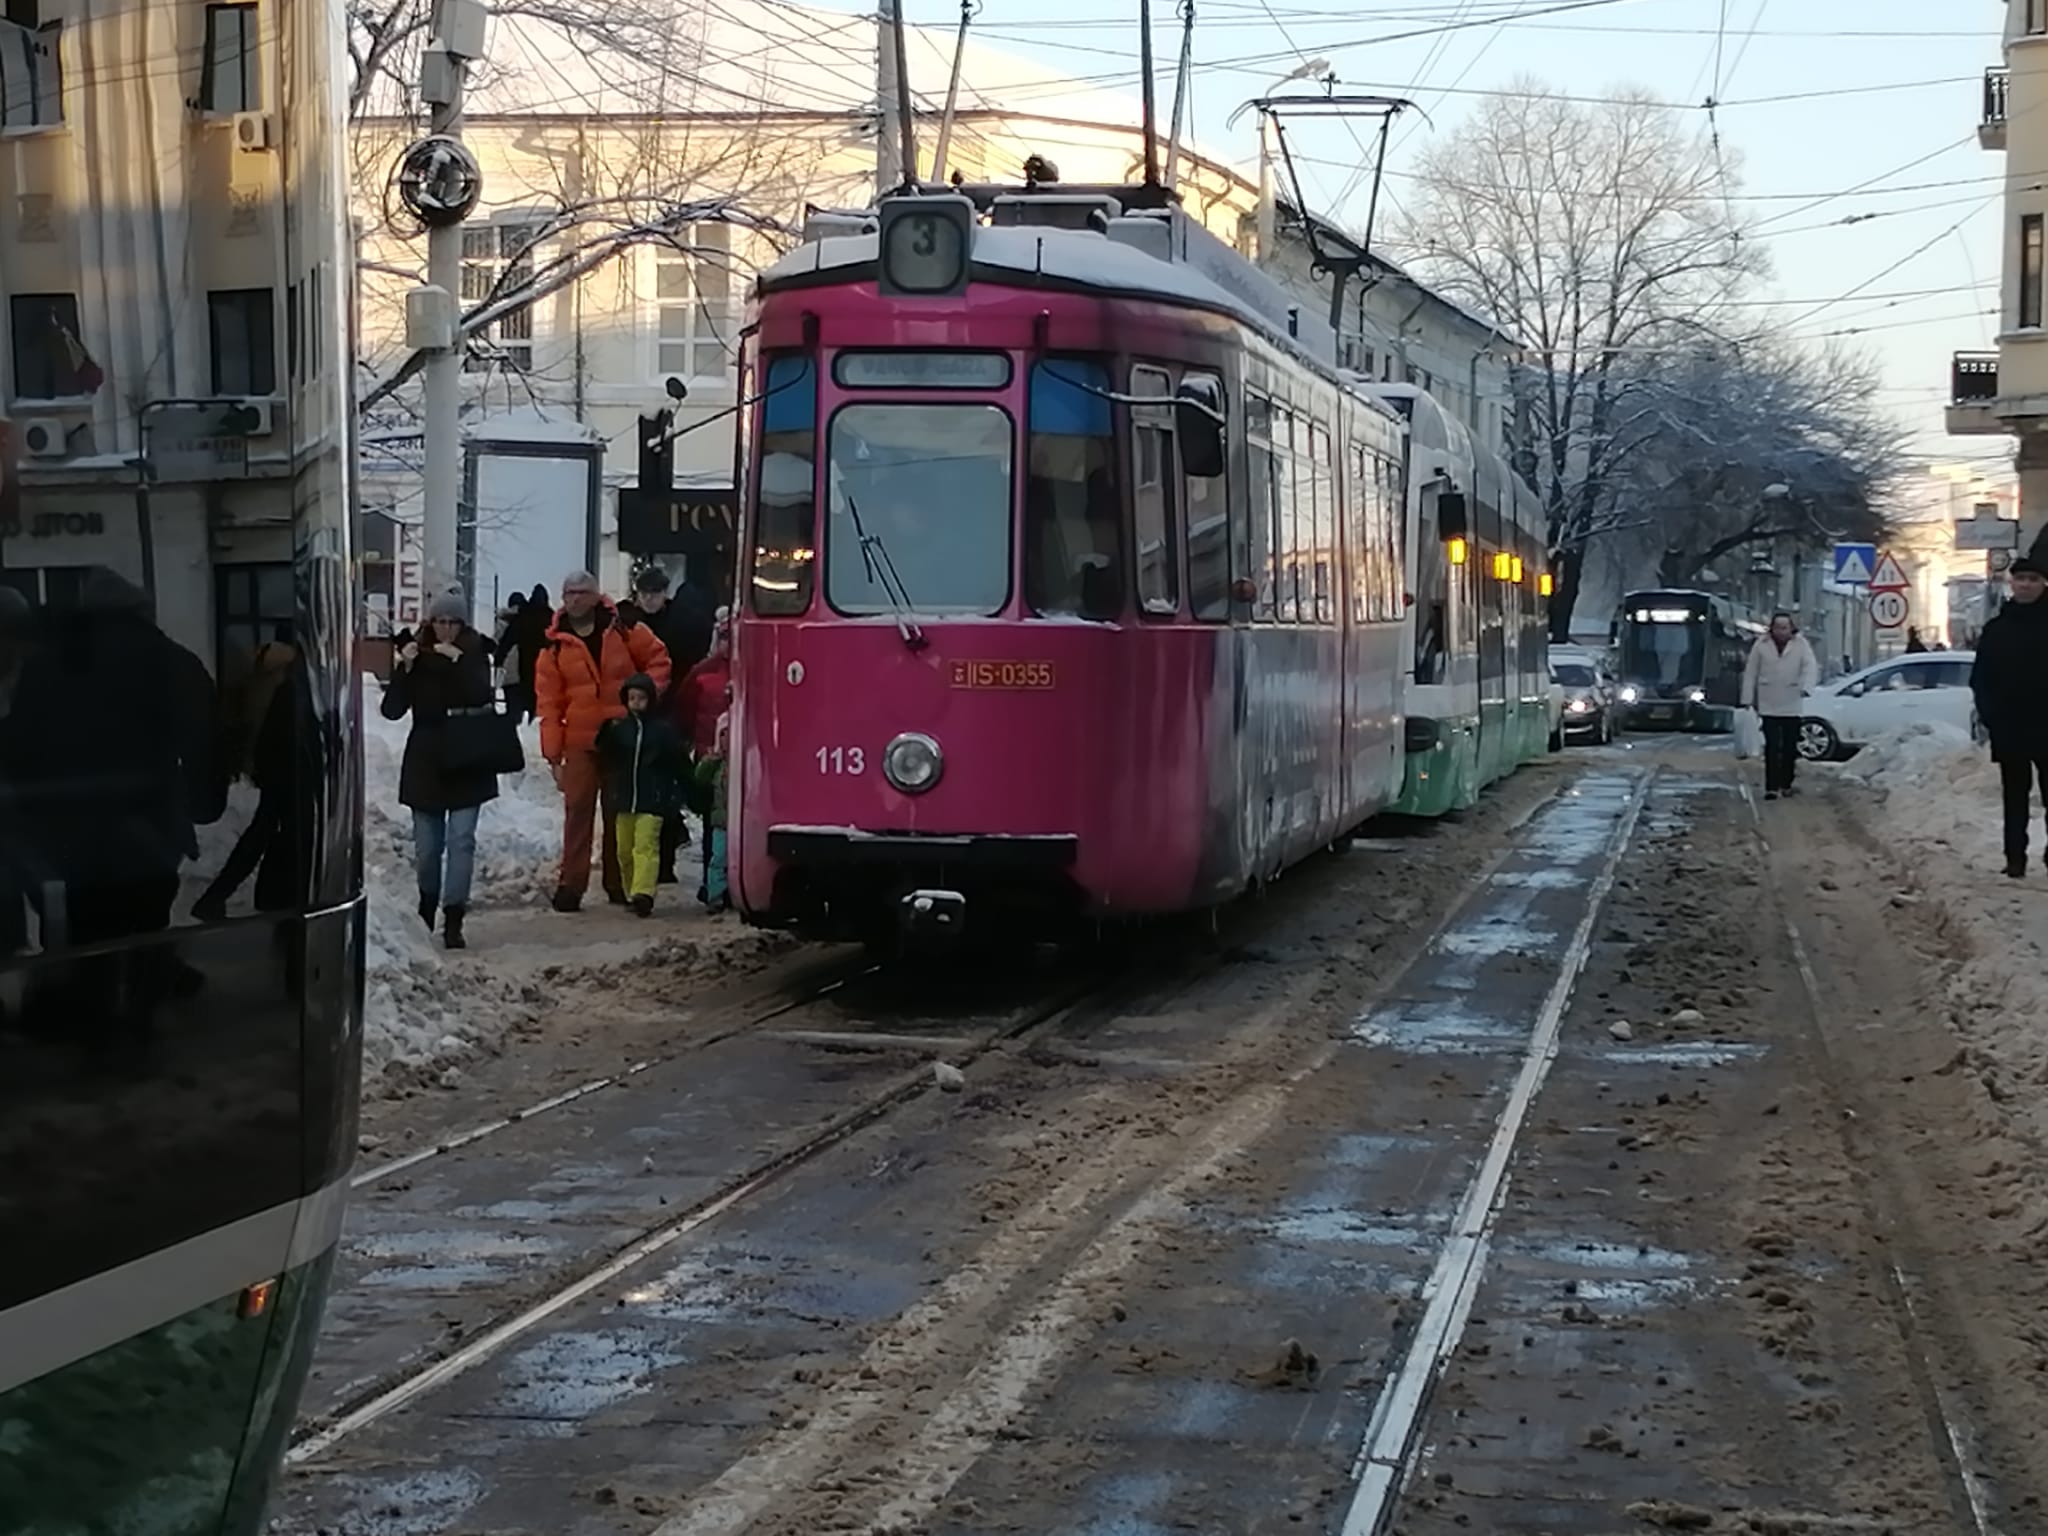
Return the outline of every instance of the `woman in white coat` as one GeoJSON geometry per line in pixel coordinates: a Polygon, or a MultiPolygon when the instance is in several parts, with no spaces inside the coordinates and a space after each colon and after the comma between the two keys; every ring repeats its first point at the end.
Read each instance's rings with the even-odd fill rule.
{"type": "Polygon", "coordinates": [[[1819,670],[1816,656],[1788,613],[1775,614],[1768,633],[1755,644],[1746,662],[1742,688],[1742,704],[1760,715],[1763,734],[1767,801],[1794,793],[1798,738],[1807,695],[1819,684],[1819,670]]]}

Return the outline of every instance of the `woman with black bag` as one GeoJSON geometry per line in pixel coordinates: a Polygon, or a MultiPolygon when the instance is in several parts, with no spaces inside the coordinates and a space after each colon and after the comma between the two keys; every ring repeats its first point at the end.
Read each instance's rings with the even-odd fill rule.
{"type": "Polygon", "coordinates": [[[476,830],[481,806],[498,795],[497,774],[519,770],[521,755],[513,720],[495,709],[491,661],[484,638],[467,624],[463,598],[452,593],[433,600],[423,637],[402,647],[380,707],[385,718],[396,721],[410,713],[413,721],[400,766],[400,801],[413,812],[419,914],[431,931],[438,906],[444,916],[443,940],[450,951],[467,947],[463,929],[474,869],[476,830]]]}

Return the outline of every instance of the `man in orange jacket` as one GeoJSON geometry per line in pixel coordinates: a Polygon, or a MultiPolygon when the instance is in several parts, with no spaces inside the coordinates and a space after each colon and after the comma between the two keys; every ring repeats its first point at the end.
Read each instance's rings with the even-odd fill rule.
{"type": "Polygon", "coordinates": [[[596,749],[597,730],[608,720],[625,714],[621,691],[626,680],[639,673],[652,678],[658,693],[669,686],[671,666],[665,646],[647,625],[623,621],[612,604],[600,595],[595,576],[581,570],[568,577],[563,586],[563,605],[551,624],[535,670],[535,689],[543,755],[550,765],[564,801],[563,856],[553,907],[560,912],[578,911],[589,881],[594,818],[602,802],[602,882],[608,898],[615,905],[626,904],[617,851],[614,817],[596,749]]]}

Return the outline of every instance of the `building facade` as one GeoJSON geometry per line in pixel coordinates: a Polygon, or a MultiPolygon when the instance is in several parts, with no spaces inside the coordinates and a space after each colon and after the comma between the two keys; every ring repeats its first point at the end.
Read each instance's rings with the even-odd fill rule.
{"type": "Polygon", "coordinates": [[[1995,352],[1957,352],[1953,359],[1947,429],[1952,435],[2009,435],[2017,439],[2015,457],[2024,540],[2031,547],[2048,531],[2048,162],[2048,4],[2041,0],[2007,0],[2002,64],[1988,69],[1983,82],[1978,137],[1984,148],[2002,158],[2006,190],[2001,245],[2001,318],[1995,352]]]}
{"type": "Polygon", "coordinates": [[[8,150],[0,168],[0,364],[4,369],[9,514],[0,528],[0,579],[37,605],[70,602],[89,568],[107,567],[149,594],[164,631],[216,669],[291,617],[295,534],[344,449],[330,432],[345,381],[349,263],[319,232],[337,215],[325,200],[338,143],[289,130],[280,107],[333,90],[321,51],[296,41],[273,2],[131,6],[104,0],[11,0],[0,26],[0,114],[8,150]],[[117,61],[150,58],[147,70],[117,61]]]}

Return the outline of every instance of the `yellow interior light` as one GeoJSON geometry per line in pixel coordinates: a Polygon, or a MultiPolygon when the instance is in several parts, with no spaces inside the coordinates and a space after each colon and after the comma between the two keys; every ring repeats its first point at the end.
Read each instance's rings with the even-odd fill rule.
{"type": "Polygon", "coordinates": [[[1493,557],[1492,565],[1494,578],[1505,581],[1509,579],[1511,570],[1511,557],[1504,552],[1497,552],[1493,557]]]}
{"type": "Polygon", "coordinates": [[[1539,574],[1538,581],[1539,596],[1547,597],[1553,595],[1554,587],[1554,578],[1549,572],[1539,574]]]}
{"type": "Polygon", "coordinates": [[[1511,580],[1518,585],[1524,580],[1525,570],[1525,564],[1522,557],[1513,557],[1511,567],[1512,571],[1511,580]]]}
{"type": "Polygon", "coordinates": [[[1451,564],[1455,566],[1462,566],[1467,562],[1468,554],[1468,548],[1467,541],[1460,537],[1455,537],[1448,541],[1448,557],[1451,564]]]}
{"type": "Polygon", "coordinates": [[[244,1319],[259,1318],[267,1312],[274,1294],[276,1284],[275,1280],[265,1280],[245,1287],[238,1305],[239,1316],[244,1319]]]}

